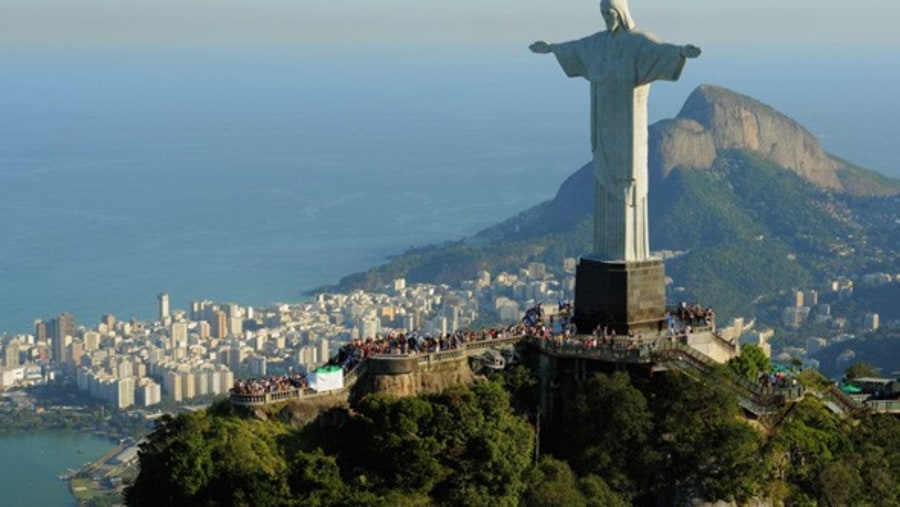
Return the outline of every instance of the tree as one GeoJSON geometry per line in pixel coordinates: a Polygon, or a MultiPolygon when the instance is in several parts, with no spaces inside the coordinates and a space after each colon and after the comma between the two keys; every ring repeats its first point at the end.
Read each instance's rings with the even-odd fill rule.
{"type": "Polygon", "coordinates": [[[274,506],[283,504],[282,499],[289,496],[287,464],[276,439],[283,434],[284,428],[279,424],[268,424],[262,421],[231,418],[218,418],[205,436],[211,449],[211,454],[215,462],[215,472],[199,499],[204,503],[216,505],[257,506],[274,506]]]}
{"type": "Polygon", "coordinates": [[[277,440],[286,432],[281,424],[227,417],[218,417],[202,411],[181,415],[176,418],[164,417],[157,428],[140,448],[140,472],[134,482],[126,491],[126,501],[130,506],[153,505],[247,505],[262,506],[283,504],[282,499],[289,496],[287,481],[287,467],[277,440]]]}
{"type": "Polygon", "coordinates": [[[756,381],[761,372],[771,371],[772,367],[769,359],[758,345],[748,344],[742,346],[740,355],[735,357],[728,361],[727,365],[735,373],[751,380],[756,381]]]}
{"type": "Polygon", "coordinates": [[[400,399],[385,395],[373,395],[364,399],[358,407],[359,416],[344,431],[346,441],[341,462],[346,464],[344,476],[365,478],[361,488],[382,497],[393,492],[429,497],[437,503],[468,505],[516,505],[525,487],[522,476],[530,463],[533,451],[534,435],[526,420],[513,413],[508,394],[498,382],[481,382],[470,387],[458,386],[439,394],[400,399]]]}
{"type": "Polygon", "coordinates": [[[567,463],[545,455],[538,463],[529,470],[525,477],[526,489],[523,495],[521,505],[528,507],[548,507],[559,506],[586,507],[588,503],[578,487],[577,478],[567,463]]]}
{"type": "Polygon", "coordinates": [[[135,481],[125,492],[126,503],[131,506],[181,505],[190,504],[211,478],[214,468],[210,449],[203,437],[203,432],[210,427],[211,422],[204,411],[182,415],[176,418],[166,415],[158,421],[156,429],[140,447],[140,472],[135,481]]]}
{"type": "Polygon", "coordinates": [[[612,490],[608,484],[599,476],[592,474],[579,479],[578,484],[580,490],[587,500],[587,507],[628,507],[628,503],[612,490]]]}
{"type": "Polygon", "coordinates": [[[334,505],[345,495],[345,486],[340,474],[340,470],[334,457],[328,456],[318,449],[310,454],[299,450],[291,462],[288,483],[293,496],[299,503],[312,507],[334,505]]]}
{"type": "Polygon", "coordinates": [[[387,395],[377,394],[364,399],[359,409],[362,419],[357,427],[354,443],[356,455],[361,461],[358,465],[370,471],[368,475],[379,480],[385,489],[395,488],[412,492],[429,492],[435,481],[446,473],[438,460],[443,448],[431,427],[435,416],[432,404],[420,397],[402,399],[387,395]]]}
{"type": "Polygon", "coordinates": [[[848,427],[815,398],[806,398],[794,406],[782,422],[773,432],[764,450],[765,454],[772,456],[784,456],[786,463],[779,466],[777,472],[790,486],[789,498],[793,498],[792,503],[798,503],[803,498],[816,498],[820,495],[821,484],[818,479],[823,472],[825,464],[838,461],[842,455],[852,449],[848,427]]]}
{"type": "Polygon", "coordinates": [[[745,500],[754,495],[763,479],[765,467],[760,457],[760,437],[740,416],[739,407],[735,396],[725,388],[728,383],[726,378],[717,378],[723,373],[713,372],[706,382],[701,383],[681,374],[667,374],[656,380],[652,386],[654,401],[653,408],[657,425],[656,447],[666,458],[659,470],[661,480],[645,486],[650,489],[661,483],[665,488],[655,494],[659,496],[677,497],[688,491],[697,491],[709,500],[745,500]]]}
{"type": "Polygon", "coordinates": [[[633,386],[627,373],[617,372],[611,375],[598,374],[580,386],[565,414],[565,426],[562,430],[567,437],[571,465],[582,476],[593,474],[605,477],[614,490],[629,497],[637,493],[636,480],[653,460],[652,451],[646,444],[653,426],[652,416],[645,398],[641,392],[633,386]]]}
{"type": "Polygon", "coordinates": [[[525,420],[512,412],[508,393],[498,384],[493,382],[480,382],[468,388],[457,387],[430,398],[435,406],[435,419],[432,428],[444,440],[445,447],[440,459],[450,471],[449,475],[436,485],[432,497],[440,503],[459,505],[517,505],[526,486],[521,477],[530,464],[534,449],[534,432],[525,420]]]}
{"type": "Polygon", "coordinates": [[[880,369],[870,363],[862,361],[849,366],[845,371],[845,381],[851,381],[859,378],[874,377],[879,377],[881,374],[880,369]]]}

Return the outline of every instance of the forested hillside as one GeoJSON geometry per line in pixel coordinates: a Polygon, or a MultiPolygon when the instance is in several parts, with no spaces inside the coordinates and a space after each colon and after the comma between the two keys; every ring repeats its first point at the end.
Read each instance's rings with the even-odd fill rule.
{"type": "Polygon", "coordinates": [[[459,386],[441,394],[399,399],[382,395],[367,396],[352,412],[327,413],[305,428],[288,425],[290,405],[271,409],[265,421],[221,403],[208,410],[164,420],[141,450],[141,473],[126,494],[130,506],[189,505],[304,506],[315,505],[481,505],[572,506],[677,505],[689,498],[732,499],[769,498],[790,505],[900,505],[900,424],[893,416],[868,416],[858,420],[840,419],[811,395],[794,407],[774,432],[766,432],[742,418],[736,400],[713,382],[701,383],[679,374],[658,375],[652,380],[631,378],[625,373],[599,375],[581,385],[567,411],[565,427],[536,435],[533,382],[524,367],[469,387],[459,386]]]}

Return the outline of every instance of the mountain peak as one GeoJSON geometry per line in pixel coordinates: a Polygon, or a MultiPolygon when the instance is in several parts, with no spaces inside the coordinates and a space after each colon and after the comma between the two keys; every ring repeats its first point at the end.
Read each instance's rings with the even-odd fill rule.
{"type": "Polygon", "coordinates": [[[653,126],[651,137],[651,149],[657,173],[664,177],[676,167],[691,169],[708,169],[721,151],[736,149],[753,152],[778,165],[794,172],[819,188],[840,191],[846,190],[839,174],[845,164],[827,154],[813,135],[797,122],[760,101],[718,86],[704,84],[695,89],[688,98],[675,119],[662,121],[653,126]]]}

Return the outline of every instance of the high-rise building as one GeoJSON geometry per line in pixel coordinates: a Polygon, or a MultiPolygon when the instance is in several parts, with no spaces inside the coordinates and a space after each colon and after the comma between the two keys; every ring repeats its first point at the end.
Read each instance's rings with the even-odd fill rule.
{"type": "Polygon", "coordinates": [[[219,392],[215,394],[222,394],[227,392],[234,384],[234,373],[230,370],[226,368],[222,365],[218,369],[218,380],[219,378],[218,386],[219,392]]]}
{"type": "Polygon", "coordinates": [[[173,343],[173,347],[179,348],[187,346],[188,336],[188,326],[187,322],[180,321],[182,322],[174,322],[170,327],[170,335],[173,343]]]}
{"type": "Polygon", "coordinates": [[[14,367],[19,365],[19,356],[20,348],[18,340],[13,340],[7,344],[4,355],[4,361],[3,365],[9,368],[14,367]]]}
{"type": "Polygon", "coordinates": [[[248,361],[250,368],[251,375],[255,377],[265,377],[267,374],[267,361],[265,356],[259,356],[255,355],[248,358],[248,361]]]}
{"type": "Polygon", "coordinates": [[[115,316],[111,314],[104,314],[101,318],[101,324],[105,325],[108,331],[113,330],[116,322],[115,316]]]}
{"type": "Polygon", "coordinates": [[[210,387],[209,370],[205,369],[201,369],[201,370],[194,372],[195,390],[195,395],[199,397],[210,395],[210,387]]]}
{"type": "Polygon", "coordinates": [[[174,371],[166,371],[163,376],[163,389],[168,399],[177,403],[182,401],[182,377],[180,372],[174,371]]]}
{"type": "Polygon", "coordinates": [[[142,378],[137,386],[135,390],[135,404],[142,407],[146,407],[157,404],[161,402],[161,389],[160,385],[148,378],[142,378]]]}
{"type": "Polygon", "coordinates": [[[159,307],[159,320],[164,321],[170,316],[169,297],[168,293],[163,292],[157,295],[159,307]]]}
{"type": "Polygon", "coordinates": [[[326,339],[320,339],[318,346],[318,356],[322,362],[327,362],[330,358],[329,341],[326,339]]]}
{"type": "Polygon", "coordinates": [[[243,317],[228,317],[228,327],[229,331],[232,336],[238,337],[242,336],[243,330],[243,317]]]}
{"type": "Polygon", "coordinates": [[[298,349],[296,354],[295,361],[296,365],[317,365],[318,361],[318,352],[315,346],[303,346],[298,349]]]}
{"type": "Polygon", "coordinates": [[[84,333],[83,337],[84,349],[87,352],[93,351],[98,349],[101,339],[100,333],[93,331],[89,331],[84,333]]]}
{"type": "Polygon", "coordinates": [[[182,399],[187,400],[191,399],[196,397],[196,382],[194,375],[191,371],[182,371],[181,375],[182,399]]]}
{"type": "Polygon", "coordinates": [[[369,338],[374,338],[380,331],[380,320],[373,316],[367,316],[362,318],[359,324],[359,336],[364,339],[369,338]]]}
{"type": "Polygon", "coordinates": [[[818,291],[814,290],[805,290],[804,293],[804,306],[814,307],[818,305],[818,291]]]}
{"type": "Polygon", "coordinates": [[[222,310],[218,310],[213,313],[213,318],[211,324],[211,337],[218,339],[223,339],[228,336],[227,317],[226,313],[222,310]]]}
{"type": "Polygon", "coordinates": [[[79,367],[81,363],[84,352],[84,346],[82,342],[78,341],[72,341],[67,347],[67,361],[73,369],[79,367]]]}
{"type": "Polygon", "coordinates": [[[198,336],[201,340],[205,340],[210,338],[211,332],[211,327],[209,323],[202,320],[197,323],[197,330],[198,336]]]}
{"type": "Polygon", "coordinates": [[[228,352],[228,363],[230,370],[234,371],[238,371],[245,358],[245,351],[238,343],[234,343],[228,352]]]}
{"type": "Polygon", "coordinates": [[[863,320],[863,325],[864,329],[873,331],[877,331],[879,327],[879,314],[875,313],[865,313],[863,320]]]}
{"type": "Polygon", "coordinates": [[[48,336],[47,331],[47,324],[40,319],[36,319],[34,322],[35,332],[34,330],[35,338],[35,342],[46,342],[48,336]]]}
{"type": "Polygon", "coordinates": [[[189,304],[190,310],[189,314],[192,321],[198,321],[203,320],[206,316],[206,311],[211,304],[211,302],[207,301],[191,301],[189,304]]]}
{"type": "Polygon", "coordinates": [[[52,345],[51,352],[53,356],[53,360],[60,364],[66,363],[66,353],[67,337],[72,337],[75,333],[75,327],[74,316],[70,313],[64,313],[59,315],[51,321],[52,335],[51,333],[52,345]]]}
{"type": "Polygon", "coordinates": [[[136,382],[134,377],[128,377],[126,378],[118,379],[113,381],[111,392],[112,395],[108,401],[119,409],[124,409],[134,405],[135,399],[135,387],[136,382]]]}
{"type": "Polygon", "coordinates": [[[414,314],[407,314],[402,317],[402,327],[406,332],[410,332],[415,329],[416,321],[414,314]]]}

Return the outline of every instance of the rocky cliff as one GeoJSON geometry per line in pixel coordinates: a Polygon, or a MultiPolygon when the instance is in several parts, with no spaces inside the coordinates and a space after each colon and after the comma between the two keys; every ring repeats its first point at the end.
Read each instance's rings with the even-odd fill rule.
{"type": "Polygon", "coordinates": [[[879,185],[861,185],[852,165],[826,153],[814,136],[800,124],[769,106],[754,99],[717,86],[703,84],[691,94],[675,119],[661,121],[651,126],[649,140],[651,174],[655,177],[667,178],[674,168],[705,170],[711,168],[717,157],[726,150],[745,150],[792,172],[821,189],[857,195],[885,195],[897,193],[897,188],[883,188],[879,185]]]}

